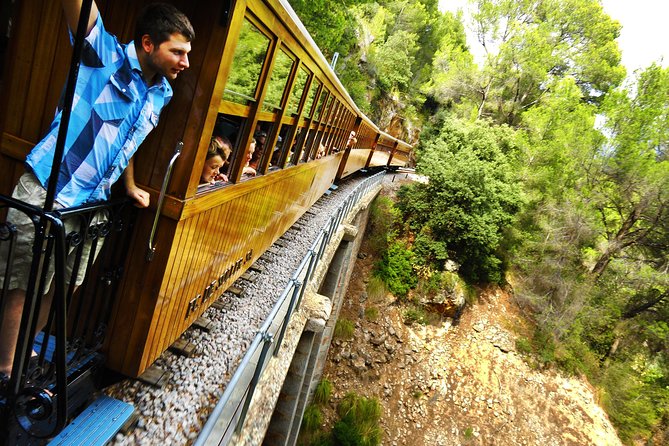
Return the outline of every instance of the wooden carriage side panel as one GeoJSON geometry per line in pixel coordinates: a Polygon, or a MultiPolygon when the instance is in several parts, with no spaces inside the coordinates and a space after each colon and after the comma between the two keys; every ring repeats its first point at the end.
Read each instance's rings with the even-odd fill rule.
{"type": "MultiPolygon", "coordinates": [[[[114,343],[132,347],[109,346],[109,367],[133,377],[141,374],[166,349],[279,237],[323,194],[332,183],[341,154],[288,169],[191,200],[186,203],[183,220],[165,226],[171,230],[174,242],[169,249],[168,258],[164,258],[162,247],[160,263],[146,264],[143,259],[133,255],[128,269],[144,271],[145,282],[152,281],[151,287],[137,282],[139,276],[127,280],[120,294],[113,332],[114,343]],[[162,267],[166,273],[160,278],[153,271],[162,267]]],[[[163,217],[158,227],[171,219],[163,217]]]]}
{"type": "MultiPolygon", "coordinates": [[[[36,141],[27,141],[23,138],[21,133],[26,113],[30,113],[30,105],[25,100],[31,81],[31,75],[33,71],[33,56],[37,50],[35,37],[42,25],[42,3],[34,1],[19,2],[13,25],[12,34],[8,50],[2,90],[0,96],[2,110],[0,114],[2,121],[0,125],[0,151],[2,155],[0,167],[0,193],[10,195],[18,178],[23,172],[23,162],[36,141]]],[[[36,103],[33,109],[37,110],[38,106],[36,103]]]]}
{"type": "Polygon", "coordinates": [[[56,19],[62,17],[62,8],[60,2],[46,2],[42,10],[39,29],[33,37],[36,49],[32,66],[28,88],[21,100],[25,101],[25,109],[20,136],[25,139],[36,142],[40,140],[54,116],[56,102],[48,103],[47,98],[51,95],[51,101],[57,101],[64,84],[64,80],[56,85],[52,79],[53,66],[57,67],[57,71],[66,74],[69,68],[69,61],[58,61],[54,59],[60,38],[67,35],[65,20],[56,19]],[[45,126],[41,127],[44,121],[45,126]]]}
{"type": "Polygon", "coordinates": [[[10,68],[3,82],[3,98],[4,122],[3,131],[15,136],[20,136],[21,129],[25,110],[28,106],[24,99],[30,83],[30,74],[32,70],[34,54],[36,50],[35,45],[35,36],[41,24],[41,2],[35,1],[20,2],[16,21],[13,25],[13,35],[10,41],[9,55],[11,62],[7,64],[10,68]]]}
{"type": "Polygon", "coordinates": [[[127,257],[123,280],[119,288],[118,295],[110,316],[109,327],[103,351],[107,356],[110,369],[122,372],[126,355],[131,356],[138,354],[134,351],[141,347],[146,337],[148,327],[165,271],[172,267],[168,262],[171,247],[175,239],[177,222],[167,218],[162,218],[156,235],[155,245],[157,249],[154,258],[151,262],[147,262],[146,257],[148,246],[148,239],[153,222],[153,212],[140,211],[127,257]]]}
{"type": "Polygon", "coordinates": [[[341,174],[340,178],[344,178],[361,169],[365,167],[368,158],[370,153],[371,153],[371,149],[351,149],[347,161],[343,170],[341,174]]]}

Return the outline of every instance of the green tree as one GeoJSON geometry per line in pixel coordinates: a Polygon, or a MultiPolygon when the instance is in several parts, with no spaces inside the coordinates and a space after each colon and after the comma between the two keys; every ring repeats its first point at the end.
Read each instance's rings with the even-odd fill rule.
{"type": "Polygon", "coordinates": [[[655,64],[639,74],[637,82],[633,89],[624,89],[608,96],[604,104],[606,120],[605,128],[611,135],[610,142],[602,151],[603,164],[602,177],[595,185],[594,205],[600,217],[601,226],[604,233],[599,257],[592,269],[593,274],[601,275],[611,260],[629,248],[640,249],[659,265],[668,265],[669,233],[669,161],[666,156],[669,139],[669,69],[663,69],[655,64]]]}
{"type": "Polygon", "coordinates": [[[595,0],[479,0],[474,2],[477,8],[473,15],[478,40],[484,47],[486,56],[478,75],[464,77],[476,83],[462,93],[469,93],[469,100],[476,105],[476,117],[491,117],[497,122],[517,125],[523,112],[535,104],[547,90],[546,86],[556,78],[573,77],[587,101],[598,103],[605,93],[619,84],[625,75],[625,69],[619,65],[620,53],[615,42],[620,26],[604,13],[600,3],[595,0]]]}
{"type": "Polygon", "coordinates": [[[499,249],[504,237],[504,231],[512,222],[521,205],[521,194],[511,164],[515,151],[514,132],[507,127],[496,127],[484,122],[470,123],[447,117],[441,125],[438,135],[432,139],[424,137],[416,170],[429,178],[428,183],[417,183],[403,189],[399,193],[399,205],[412,230],[424,235],[429,233],[435,242],[443,243],[454,259],[461,263],[461,270],[470,280],[501,282],[504,268],[503,259],[499,249]]]}

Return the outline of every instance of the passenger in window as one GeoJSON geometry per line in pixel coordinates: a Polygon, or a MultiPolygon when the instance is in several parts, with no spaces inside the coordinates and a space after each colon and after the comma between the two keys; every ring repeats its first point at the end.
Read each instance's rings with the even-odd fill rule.
{"type": "Polygon", "coordinates": [[[356,133],[355,131],[351,131],[346,145],[346,148],[352,148],[357,142],[356,133]]]}
{"type": "Polygon", "coordinates": [[[267,136],[265,132],[257,132],[254,136],[254,140],[256,141],[255,150],[253,155],[249,162],[249,166],[253,168],[253,169],[257,171],[260,162],[264,153],[265,146],[266,140],[266,136],[267,136]]]}
{"type": "Polygon", "coordinates": [[[220,137],[214,137],[211,141],[207,152],[201,175],[200,182],[202,184],[214,184],[218,181],[228,182],[228,177],[224,174],[220,170],[224,165],[227,160],[229,152],[227,154],[224,148],[224,140],[220,137]]]}
{"type": "Polygon", "coordinates": [[[319,159],[326,155],[326,148],[323,144],[319,143],[319,147],[315,157],[315,159],[319,159]]]}
{"type": "Polygon", "coordinates": [[[232,144],[229,139],[223,136],[213,136],[217,140],[217,144],[221,146],[225,156],[223,165],[220,169],[221,174],[229,175],[230,158],[232,151],[232,144]]]}
{"type": "Polygon", "coordinates": [[[246,177],[256,176],[257,172],[255,168],[251,167],[250,164],[252,158],[255,151],[257,142],[253,137],[249,145],[249,149],[247,155],[247,160],[245,165],[242,171],[242,175],[246,177]]]}

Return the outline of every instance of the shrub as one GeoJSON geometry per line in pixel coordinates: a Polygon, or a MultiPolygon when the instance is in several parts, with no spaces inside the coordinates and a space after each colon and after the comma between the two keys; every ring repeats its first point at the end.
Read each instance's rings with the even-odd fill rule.
{"type": "Polygon", "coordinates": [[[334,335],[335,338],[348,340],[352,338],[354,333],[355,327],[352,321],[341,318],[343,319],[338,319],[335,326],[334,335]]]}
{"type": "Polygon", "coordinates": [[[329,402],[332,392],[333,387],[332,382],[324,378],[319,383],[316,388],[314,392],[314,404],[321,405],[325,405],[329,402]]]}
{"type": "Polygon", "coordinates": [[[387,290],[383,279],[376,275],[372,275],[369,280],[366,286],[366,291],[369,298],[371,302],[382,302],[385,298],[387,290]]]}
{"type": "Polygon", "coordinates": [[[395,207],[393,202],[390,198],[383,196],[377,196],[370,206],[370,215],[368,227],[368,239],[371,250],[378,255],[382,255],[388,248],[389,240],[395,239],[396,233],[396,222],[399,221],[399,212],[395,207]]]}
{"type": "Polygon", "coordinates": [[[301,428],[304,432],[308,433],[312,433],[318,430],[322,423],[323,419],[321,411],[319,407],[313,404],[306,407],[304,413],[302,421],[301,428]]]}
{"type": "Polygon", "coordinates": [[[365,317],[367,320],[374,321],[378,319],[379,312],[378,308],[374,307],[368,307],[366,308],[365,309],[365,317]]]}
{"type": "Polygon", "coordinates": [[[515,342],[516,349],[519,353],[524,354],[528,354],[532,353],[532,346],[530,341],[526,338],[522,337],[523,338],[517,338],[515,342]]]}
{"type": "Polygon", "coordinates": [[[418,323],[422,325],[428,324],[428,318],[426,312],[419,306],[413,306],[409,308],[404,312],[404,322],[406,325],[410,325],[414,323],[418,323]]]}
{"type": "Polygon", "coordinates": [[[440,133],[422,140],[420,156],[417,166],[417,171],[429,177],[428,183],[415,183],[398,191],[398,207],[410,229],[418,235],[416,249],[438,262],[450,256],[461,265],[460,272],[471,282],[498,282],[502,281],[505,264],[500,247],[505,243],[506,229],[512,225],[522,203],[522,197],[513,158],[508,147],[513,145],[514,137],[513,131],[506,127],[496,127],[484,122],[471,123],[454,119],[448,119],[443,121],[440,133]]]}
{"type": "Polygon", "coordinates": [[[647,439],[652,429],[658,421],[658,410],[649,388],[638,379],[638,375],[628,364],[617,363],[607,369],[603,376],[602,384],[604,388],[602,404],[610,418],[616,426],[618,434],[623,441],[629,441],[637,435],[641,435],[647,439]]]}
{"type": "Polygon", "coordinates": [[[333,436],[336,444],[344,446],[375,446],[381,444],[382,431],[379,425],[379,421],[381,414],[381,407],[377,399],[369,398],[365,398],[350,391],[342,400],[337,409],[338,414],[342,418],[335,425],[333,429],[333,436]]]}
{"type": "Polygon", "coordinates": [[[377,264],[375,270],[375,274],[382,278],[389,290],[396,296],[402,299],[406,297],[410,289],[416,286],[417,280],[412,268],[413,253],[407,249],[400,243],[397,242],[392,244],[382,258],[377,264]]]}
{"type": "Polygon", "coordinates": [[[541,329],[536,329],[533,339],[533,344],[537,353],[540,363],[547,365],[555,362],[555,352],[556,348],[555,343],[550,333],[541,329]]]}

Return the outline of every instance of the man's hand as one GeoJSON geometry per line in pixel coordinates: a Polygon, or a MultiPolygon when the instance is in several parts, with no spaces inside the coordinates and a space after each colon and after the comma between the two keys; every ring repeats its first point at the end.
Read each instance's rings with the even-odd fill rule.
{"type": "Polygon", "coordinates": [[[150,200],[150,196],[148,192],[139,188],[135,186],[136,187],[131,188],[127,188],[126,192],[129,197],[135,200],[135,206],[141,208],[145,208],[149,206],[150,200]]]}
{"type": "Polygon", "coordinates": [[[148,192],[136,186],[134,179],[134,157],[129,160],[128,165],[123,175],[124,182],[126,190],[126,194],[131,198],[135,200],[135,207],[144,208],[148,207],[150,200],[150,196],[148,192]]]}

